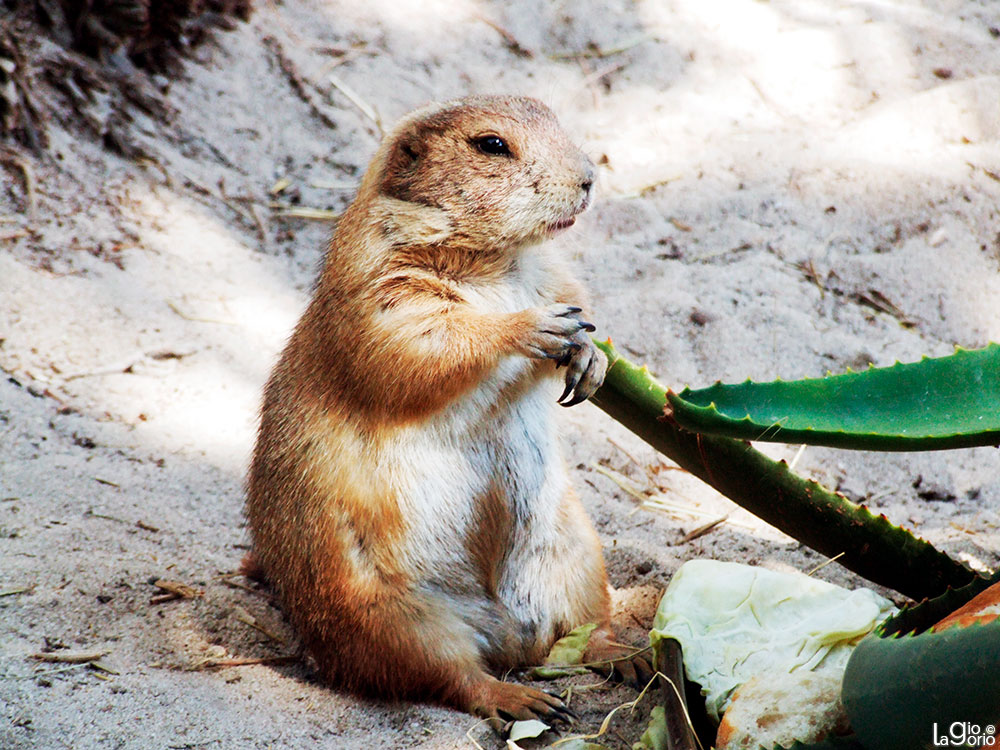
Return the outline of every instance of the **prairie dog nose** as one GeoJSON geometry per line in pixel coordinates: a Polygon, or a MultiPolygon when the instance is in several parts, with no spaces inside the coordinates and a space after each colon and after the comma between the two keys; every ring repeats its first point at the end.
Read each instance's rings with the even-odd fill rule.
{"type": "Polygon", "coordinates": [[[582,159],[582,177],[580,183],[580,187],[589,198],[593,189],[595,178],[595,169],[593,164],[587,156],[583,154],[582,159]]]}

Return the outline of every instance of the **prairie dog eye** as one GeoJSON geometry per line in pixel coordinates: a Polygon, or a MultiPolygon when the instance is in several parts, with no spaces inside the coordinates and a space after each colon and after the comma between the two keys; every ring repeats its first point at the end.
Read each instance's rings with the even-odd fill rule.
{"type": "Polygon", "coordinates": [[[488,135],[480,136],[473,139],[473,145],[481,152],[487,155],[494,156],[512,156],[511,152],[506,142],[497,135],[490,134],[488,135]]]}

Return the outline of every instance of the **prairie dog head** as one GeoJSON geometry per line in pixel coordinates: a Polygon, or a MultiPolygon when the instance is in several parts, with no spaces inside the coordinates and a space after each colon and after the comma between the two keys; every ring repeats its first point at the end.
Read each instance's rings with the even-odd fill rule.
{"type": "Polygon", "coordinates": [[[416,232],[440,241],[471,247],[512,247],[539,241],[573,224],[576,216],[588,207],[593,193],[594,166],[585,154],[569,140],[549,108],[531,97],[477,96],[425,107],[404,118],[386,138],[366,178],[367,186],[393,207],[398,221],[402,215],[424,227],[416,232]],[[428,235],[427,227],[437,228],[428,235]]]}

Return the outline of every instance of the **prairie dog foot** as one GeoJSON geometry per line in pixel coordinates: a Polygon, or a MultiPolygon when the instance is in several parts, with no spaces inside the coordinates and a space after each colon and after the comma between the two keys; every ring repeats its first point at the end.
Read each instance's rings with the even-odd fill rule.
{"type": "Polygon", "coordinates": [[[617,642],[610,628],[604,627],[593,631],[583,657],[584,663],[591,666],[593,670],[641,690],[652,678],[654,673],[651,664],[649,651],[637,649],[617,642]]]}
{"type": "Polygon", "coordinates": [[[605,354],[594,345],[586,330],[582,330],[573,337],[573,341],[578,344],[578,348],[571,352],[567,359],[556,366],[564,364],[568,367],[565,379],[566,388],[557,401],[564,407],[573,406],[589,398],[603,383],[607,370],[608,363],[605,354]],[[572,394],[572,398],[566,399],[572,394]]]}
{"type": "Polygon", "coordinates": [[[467,703],[464,707],[468,712],[489,720],[490,724],[499,731],[508,721],[515,720],[546,719],[550,721],[572,722],[576,717],[558,697],[534,688],[518,684],[502,682],[484,673],[482,677],[469,687],[467,693],[467,703]]]}

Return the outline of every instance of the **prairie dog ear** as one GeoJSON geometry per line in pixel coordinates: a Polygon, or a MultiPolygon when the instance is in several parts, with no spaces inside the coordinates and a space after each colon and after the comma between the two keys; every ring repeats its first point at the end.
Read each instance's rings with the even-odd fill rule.
{"type": "Polygon", "coordinates": [[[403,133],[390,147],[385,164],[384,176],[381,188],[381,193],[396,199],[407,201],[412,200],[413,187],[414,179],[424,153],[425,145],[419,132],[403,133]]]}

